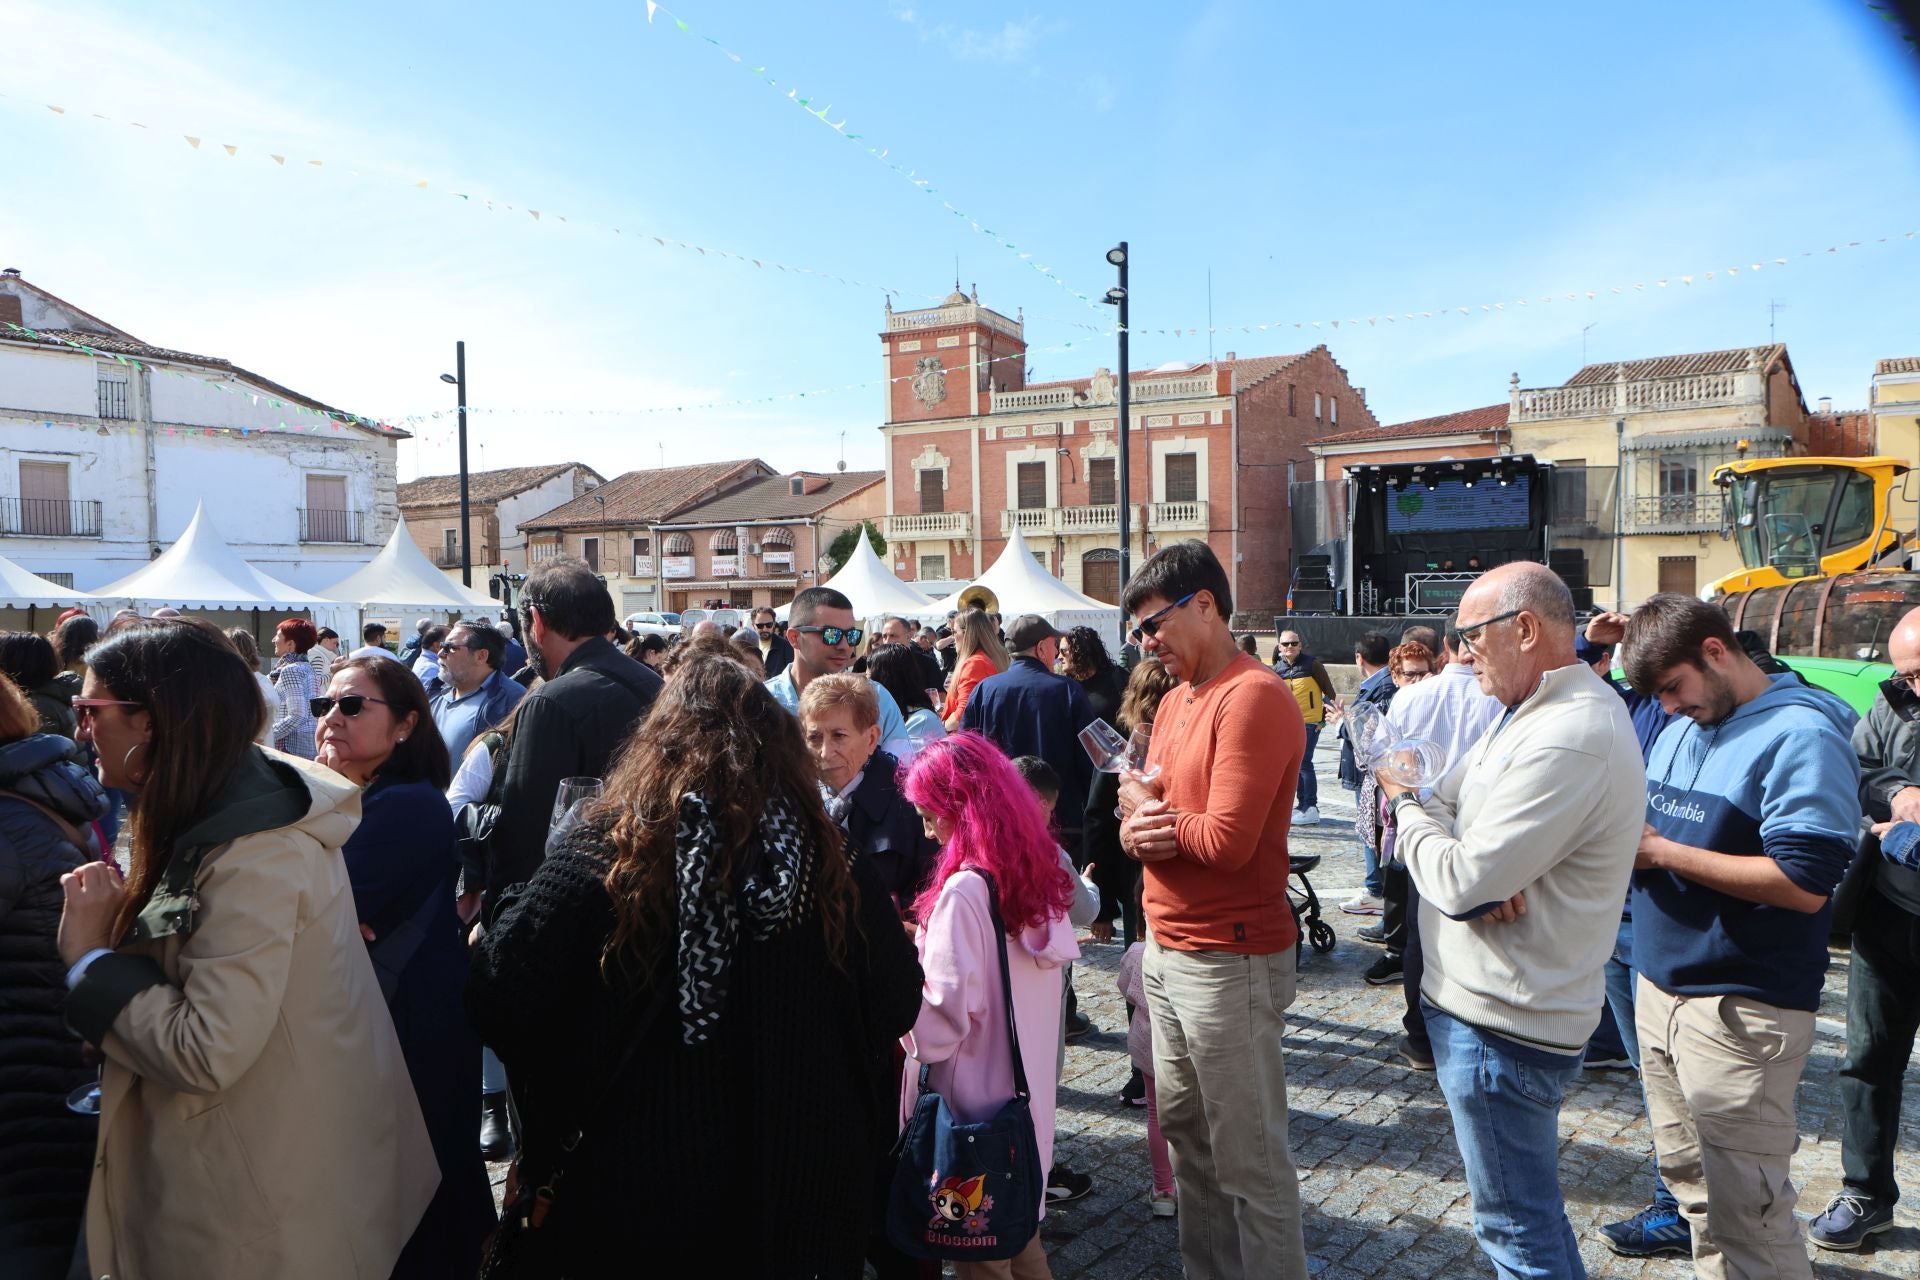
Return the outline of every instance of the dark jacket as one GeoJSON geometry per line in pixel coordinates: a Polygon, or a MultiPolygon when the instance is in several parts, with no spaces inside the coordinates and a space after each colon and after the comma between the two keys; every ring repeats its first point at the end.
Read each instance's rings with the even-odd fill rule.
{"type": "Polygon", "coordinates": [[[43,732],[62,736],[72,741],[75,737],[77,726],[75,714],[70,702],[79,689],[58,677],[28,692],[29,699],[38,715],[43,732]]]}
{"type": "MultiPolygon", "coordinates": [[[[1890,820],[1892,797],[1905,787],[1920,785],[1920,722],[1903,721],[1892,709],[1884,694],[1877,694],[1867,714],[1855,725],[1851,740],[1861,771],[1860,801],[1862,812],[1875,822],[1890,820]]],[[[1920,916],[1920,871],[1877,858],[1862,868],[1868,877],[1866,885],[1906,911],[1920,916]]]]}
{"type": "Polygon", "coordinates": [[[382,940],[392,941],[411,920],[426,931],[401,970],[388,1006],[441,1171],[440,1187],[395,1268],[394,1277],[470,1277],[478,1271],[482,1241],[494,1222],[492,1194],[472,1122],[480,1103],[480,1043],[463,1013],[468,954],[455,908],[454,822],[443,793],[428,781],[389,781],[377,778],[362,793],[362,821],[342,848],[360,921],[375,932],[370,952],[383,963],[382,940]]]}
{"type": "Polygon", "coordinates": [[[1009,756],[1034,755],[1047,762],[1061,778],[1062,789],[1054,810],[1055,827],[1062,833],[1079,831],[1094,770],[1076,735],[1095,718],[1089,699],[1074,680],[1048,672],[1038,659],[1024,655],[1015,657],[1007,671],[983,680],[970,695],[963,715],[962,728],[983,732],[1009,756]]]}
{"type": "Polygon", "coordinates": [[[1086,695],[1095,716],[1117,726],[1119,710],[1123,694],[1123,684],[1118,669],[1109,665],[1104,671],[1079,683],[1082,690],[1086,695]]]}
{"type": "MultiPolygon", "coordinates": [[[[70,1112],[64,1103],[69,1091],[92,1080],[95,1072],[82,1062],[82,1042],[63,1018],[65,969],[55,943],[63,902],[60,876],[94,857],[91,850],[77,847],[55,822],[23,799],[0,795],[0,1152],[0,1231],[0,1275],[63,1278],[81,1226],[94,1154],[96,1120],[70,1112]]],[[[106,813],[108,800],[94,778],[68,759],[73,744],[56,735],[38,734],[0,747],[0,789],[44,804],[91,838],[86,826],[106,813]]]]}
{"type": "MultiPolygon", "coordinates": [[[[1387,669],[1383,668],[1363,680],[1353,699],[1354,704],[1369,703],[1377,706],[1381,712],[1385,713],[1397,689],[1387,669]]],[[[1339,731],[1341,746],[1339,774],[1342,785],[1351,790],[1359,790],[1362,778],[1344,722],[1339,731]]]]}
{"type": "Polygon", "coordinates": [[[623,654],[602,637],[592,637],[578,645],[556,676],[530,692],[517,708],[514,730],[494,793],[502,810],[489,841],[489,920],[497,910],[500,890],[531,878],[544,852],[552,810],[561,780],[572,777],[603,777],[614,755],[654,701],[663,682],[656,672],[623,654]]]}
{"type": "Polygon", "coordinates": [[[791,643],[782,635],[776,633],[772,639],[770,646],[762,656],[766,674],[770,678],[779,674],[787,668],[793,660],[794,652],[791,643]]]}
{"type": "Polygon", "coordinates": [[[852,859],[859,908],[846,919],[843,955],[835,963],[816,918],[761,938],[742,927],[719,1020],[705,1043],[686,1044],[674,1002],[652,1015],[662,982],[677,983],[674,934],[669,931],[651,965],[601,966],[615,914],[603,878],[611,847],[596,830],[570,834],[526,886],[515,889],[474,955],[466,1006],[474,1025],[506,1066],[532,1148],[573,1127],[577,1106],[594,1106],[547,1224],[569,1276],[611,1276],[633,1271],[635,1241],[645,1241],[650,1268],[662,1275],[858,1278],[871,1222],[873,1168],[898,1129],[892,1048],[919,1013],[922,977],[914,951],[869,860],[852,859]],[[633,1045],[631,1062],[609,1090],[605,1076],[633,1045]]]}
{"type": "Polygon", "coordinates": [[[1121,821],[1117,812],[1120,779],[1118,774],[1096,773],[1088,793],[1078,863],[1091,871],[1092,879],[1101,896],[1099,919],[1111,921],[1124,915],[1135,916],[1135,893],[1142,865],[1125,854],[1119,839],[1121,821]]]}
{"type": "Polygon", "coordinates": [[[506,637],[501,669],[510,679],[516,676],[527,664],[527,653],[523,645],[516,638],[506,637]]]}
{"type": "Polygon", "coordinates": [[[885,751],[876,751],[869,760],[860,784],[853,793],[845,824],[852,846],[872,863],[876,874],[904,915],[927,881],[938,851],[937,843],[927,838],[918,812],[898,789],[896,759],[885,751]]]}

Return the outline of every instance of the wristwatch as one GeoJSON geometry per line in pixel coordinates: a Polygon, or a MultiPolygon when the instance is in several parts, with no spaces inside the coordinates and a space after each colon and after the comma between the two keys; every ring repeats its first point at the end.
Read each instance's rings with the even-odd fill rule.
{"type": "Polygon", "coordinates": [[[1396,797],[1392,803],[1391,810],[1396,821],[1399,821],[1402,809],[1409,804],[1423,813],[1425,812],[1416,793],[1410,792],[1405,792],[1396,797]]]}

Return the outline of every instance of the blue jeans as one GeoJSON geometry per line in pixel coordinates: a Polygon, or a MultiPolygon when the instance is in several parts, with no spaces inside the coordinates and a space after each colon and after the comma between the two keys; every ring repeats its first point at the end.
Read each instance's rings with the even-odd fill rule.
{"type": "Polygon", "coordinates": [[[1564,1088],[1580,1074],[1582,1053],[1561,1054],[1520,1044],[1460,1022],[1423,1001],[1422,1006],[1435,1060],[1438,1081],[1447,1100],[1472,1197],[1475,1236],[1500,1278],[1554,1280],[1585,1280],[1586,1274],[1564,1205],[1558,1178],[1558,1118],[1564,1088]]]}
{"type": "Polygon", "coordinates": [[[1305,747],[1296,787],[1295,807],[1296,811],[1317,807],[1317,777],[1315,769],[1314,755],[1318,737],[1323,728],[1323,724],[1306,724],[1305,747]]]}
{"type": "MultiPolygon", "coordinates": [[[[1638,1071],[1640,1064],[1640,1052],[1636,1027],[1634,994],[1636,974],[1633,964],[1633,923],[1629,916],[1620,921],[1614,951],[1604,967],[1607,1003],[1627,1057],[1638,1071]]],[[[1677,1201],[1659,1173],[1657,1157],[1650,1156],[1654,1185],[1652,1204],[1678,1213],[1677,1201]]],[[[1643,1090],[1643,1112],[1646,1103],[1643,1090]]]]}
{"type": "Polygon", "coordinates": [[[1376,848],[1362,841],[1362,846],[1365,868],[1363,886],[1366,893],[1375,898],[1384,898],[1384,883],[1376,848]]]}

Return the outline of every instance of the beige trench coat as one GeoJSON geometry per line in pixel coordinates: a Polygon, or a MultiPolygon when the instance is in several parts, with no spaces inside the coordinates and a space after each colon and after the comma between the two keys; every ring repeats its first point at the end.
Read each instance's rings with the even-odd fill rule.
{"type": "Polygon", "coordinates": [[[189,933],[129,943],[96,966],[129,954],[157,961],[167,980],[140,989],[115,1015],[104,1041],[103,1107],[86,1227],[90,1275],[115,1280],[385,1280],[434,1193],[440,1175],[397,1039],[361,937],[341,847],[359,823],[359,789],[323,767],[266,750],[253,770],[285,810],[303,786],[312,800],[304,818],[213,846],[195,876],[197,926],[189,933]]]}

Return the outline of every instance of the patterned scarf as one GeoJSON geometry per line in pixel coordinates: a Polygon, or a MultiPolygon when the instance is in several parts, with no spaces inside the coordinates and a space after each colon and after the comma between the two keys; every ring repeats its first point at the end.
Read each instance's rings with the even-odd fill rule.
{"type": "Polygon", "coordinates": [[[733,958],[739,939],[743,912],[751,940],[765,940],[802,921],[811,912],[817,859],[798,811],[785,794],[772,794],[757,826],[739,890],[730,892],[715,869],[719,837],[705,798],[696,791],[680,800],[675,859],[678,927],[678,999],[684,1042],[690,1045],[707,1042],[721,1015],[726,1001],[733,958]]]}

